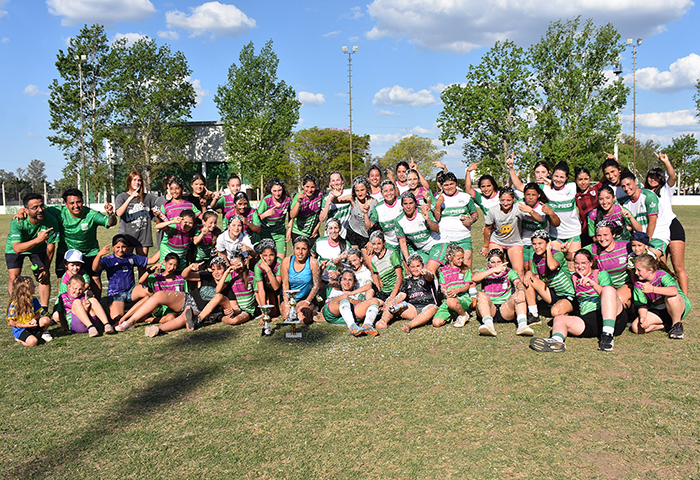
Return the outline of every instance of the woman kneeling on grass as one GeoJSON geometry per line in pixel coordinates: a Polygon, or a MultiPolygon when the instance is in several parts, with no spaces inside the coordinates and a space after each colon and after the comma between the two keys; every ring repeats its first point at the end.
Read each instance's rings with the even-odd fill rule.
{"type": "Polygon", "coordinates": [[[562,352],[566,350],[564,341],[568,335],[585,338],[600,337],[599,348],[604,351],[613,351],[614,337],[620,335],[627,326],[627,313],[622,304],[613,285],[612,279],[606,271],[598,269],[597,262],[591,252],[585,249],[581,249],[575,253],[574,260],[575,272],[572,276],[579,307],[579,316],[559,315],[554,317],[551,338],[533,338],[530,343],[531,349],[541,352],[562,352]]]}
{"type": "Polygon", "coordinates": [[[329,298],[322,310],[323,317],[328,323],[336,325],[347,325],[350,334],[357,337],[363,334],[377,336],[378,332],[373,325],[382,304],[380,300],[373,298],[366,299],[366,294],[372,295],[372,290],[367,291],[361,287],[357,288],[357,279],[355,273],[350,270],[343,271],[339,280],[339,285],[333,287],[329,294],[329,298]],[[365,318],[362,326],[356,325],[356,318],[360,319],[365,318]]]}
{"type": "Polygon", "coordinates": [[[427,324],[433,318],[438,309],[433,274],[426,269],[420,254],[414,253],[408,257],[407,261],[409,274],[404,279],[398,293],[392,302],[386,304],[381,322],[387,325],[392,316],[399,314],[402,319],[411,320],[400,329],[407,333],[412,329],[427,324]]]}
{"type": "Polygon", "coordinates": [[[473,274],[472,281],[482,284],[482,290],[477,296],[477,314],[483,323],[478,330],[480,335],[489,336],[497,336],[494,323],[504,323],[516,320],[517,324],[516,335],[531,336],[535,333],[527,324],[525,292],[525,288],[518,275],[515,271],[507,267],[505,260],[505,255],[502,250],[496,248],[489,251],[486,256],[488,268],[482,269],[473,274]]]}
{"type": "Polygon", "coordinates": [[[472,292],[476,298],[476,292],[469,267],[464,263],[465,249],[455,243],[449,243],[446,250],[446,259],[449,264],[439,269],[439,284],[446,298],[437,311],[433,320],[433,326],[438,327],[445,325],[450,319],[453,313],[458,315],[453,327],[462,328],[469,320],[469,315],[466,311],[475,306],[471,294],[472,292]]]}
{"type": "Polygon", "coordinates": [[[319,291],[321,284],[321,275],[318,261],[310,255],[311,243],[307,237],[300,236],[295,239],[293,247],[293,256],[284,258],[282,264],[281,273],[283,284],[283,302],[281,306],[282,318],[286,318],[290,310],[287,290],[298,290],[296,297],[296,313],[305,325],[313,324],[314,304],[316,295],[319,291]]]}
{"type": "MultiPolygon", "coordinates": [[[[254,269],[255,297],[258,305],[271,305],[274,307],[270,313],[271,317],[276,317],[280,315],[280,302],[282,281],[281,274],[281,259],[277,256],[276,245],[272,239],[263,239],[255,246],[256,252],[260,258],[254,269]]],[[[261,325],[265,321],[260,319],[261,325]]]]}
{"type": "Polygon", "coordinates": [[[635,267],[636,281],[634,285],[634,302],[638,309],[639,316],[632,324],[632,331],[639,334],[664,329],[671,339],[683,339],[684,335],[682,321],[689,313],[692,306],[688,298],[678,287],[676,278],[669,272],[664,270],[665,265],[649,254],[642,254],[635,260],[635,267]]]}

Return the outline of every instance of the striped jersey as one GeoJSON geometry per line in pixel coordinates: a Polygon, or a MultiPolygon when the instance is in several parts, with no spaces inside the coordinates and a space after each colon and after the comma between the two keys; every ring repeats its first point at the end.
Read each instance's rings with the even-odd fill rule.
{"type": "MultiPolygon", "coordinates": [[[[642,306],[649,308],[665,308],[665,296],[654,293],[644,293],[641,289],[641,281],[637,280],[634,285],[633,297],[635,305],[642,306]]],[[[683,299],[685,303],[685,310],[682,316],[683,320],[687,316],[691,309],[692,305],[687,297],[678,286],[677,282],[671,275],[666,272],[658,269],[654,274],[654,278],[649,282],[656,287],[666,287],[673,286],[677,288],[679,294],[683,299]]]]}
{"type": "Polygon", "coordinates": [[[249,272],[245,279],[234,271],[230,285],[236,300],[241,310],[245,311],[252,315],[254,314],[256,306],[255,297],[252,284],[252,279],[249,272]]]}
{"type": "MultiPolygon", "coordinates": [[[[511,295],[515,292],[515,281],[521,280],[520,278],[515,270],[507,268],[503,273],[497,276],[492,275],[485,278],[480,282],[482,286],[482,291],[488,295],[494,305],[500,305],[506,302],[511,295]]],[[[479,272],[487,270],[486,268],[479,270],[479,272]]]]}
{"type": "MultiPolygon", "coordinates": [[[[642,227],[644,232],[646,232],[649,221],[649,216],[656,216],[659,212],[659,197],[653,192],[646,189],[640,189],[638,198],[635,202],[628,195],[619,199],[619,203],[628,210],[629,210],[642,227]]],[[[652,237],[656,238],[656,231],[652,237]]]]}
{"type": "Polygon", "coordinates": [[[292,232],[296,234],[311,237],[314,229],[318,223],[321,210],[321,205],[323,200],[323,196],[321,191],[317,189],[311,198],[303,197],[299,202],[299,193],[295,194],[291,203],[290,210],[294,208],[300,202],[298,213],[294,220],[292,232]]]}
{"type": "Polygon", "coordinates": [[[552,254],[554,258],[559,264],[559,268],[553,271],[548,268],[546,260],[546,255],[541,256],[534,252],[531,268],[532,272],[538,275],[549,287],[557,295],[561,297],[571,297],[572,300],[575,295],[575,292],[565,256],[562,252],[558,251],[552,250],[552,254]]]}
{"type": "MultiPolygon", "coordinates": [[[[346,202],[344,203],[331,203],[328,213],[328,218],[335,218],[339,220],[341,225],[341,236],[345,238],[347,230],[347,225],[350,214],[351,202],[346,202]]],[[[329,193],[323,199],[321,207],[322,211],[325,208],[329,200],[329,193]]],[[[352,194],[351,189],[344,189],[340,197],[350,196],[352,194]]]]}
{"type": "Polygon", "coordinates": [[[395,200],[393,205],[387,204],[385,200],[381,199],[370,211],[369,217],[372,222],[379,225],[384,234],[386,243],[395,247],[398,246],[398,242],[395,230],[395,220],[404,212],[398,199],[395,200]]]}
{"type": "Polygon", "coordinates": [[[596,220],[598,217],[599,207],[590,211],[587,216],[588,235],[592,238],[595,236],[595,227],[598,221],[606,220],[614,224],[614,233],[618,239],[628,241],[630,238],[630,233],[627,227],[630,223],[622,214],[623,208],[617,204],[613,204],[612,211],[609,213],[602,216],[600,220],[596,220]]]}
{"type": "Polygon", "coordinates": [[[378,274],[381,282],[381,291],[387,293],[392,293],[398,279],[396,268],[402,267],[401,257],[398,251],[390,249],[385,249],[385,253],[381,259],[378,255],[374,255],[371,259],[372,271],[378,274]]]}
{"type": "MultiPolygon", "coordinates": [[[[471,270],[467,268],[464,272],[460,268],[450,265],[446,265],[441,267],[438,273],[439,275],[439,285],[445,290],[449,290],[466,286],[471,282],[472,277],[471,270]]],[[[469,294],[466,290],[459,295],[469,294]]]]}
{"type": "MultiPolygon", "coordinates": [[[[409,219],[404,212],[396,219],[396,232],[397,238],[405,238],[413,245],[416,250],[423,250],[427,252],[437,243],[443,243],[439,234],[430,230],[426,221],[420,213],[416,210],[412,219],[409,219]]],[[[435,220],[431,210],[428,217],[434,222],[435,220]]]]}
{"type": "MultiPolygon", "coordinates": [[[[580,315],[585,315],[590,312],[601,309],[601,297],[592,286],[586,286],[581,284],[581,278],[576,272],[570,277],[573,282],[578,302],[580,315]]],[[[590,276],[601,286],[613,286],[612,278],[606,271],[597,269],[592,271],[590,276]]]]}
{"type": "Polygon", "coordinates": [[[280,234],[286,234],[286,224],[285,220],[291,203],[291,197],[284,197],[279,204],[275,204],[272,194],[270,194],[262,198],[257,210],[259,216],[270,209],[274,209],[274,213],[266,218],[261,220],[261,223],[263,230],[280,234]]]}
{"type": "Polygon", "coordinates": [[[152,292],[165,291],[185,291],[185,279],[180,275],[175,275],[173,279],[169,279],[162,274],[152,274],[147,277],[145,284],[152,292]]]}
{"type": "Polygon", "coordinates": [[[614,245],[611,251],[604,250],[596,243],[583,247],[592,253],[598,262],[598,268],[607,272],[611,276],[614,288],[619,288],[630,280],[629,272],[627,268],[629,254],[631,251],[630,243],[626,241],[614,240],[614,245]]]}
{"type": "MultiPolygon", "coordinates": [[[[263,282],[264,289],[272,291],[272,288],[269,276],[267,272],[263,270],[260,266],[264,260],[259,260],[256,264],[254,268],[254,290],[258,291],[258,282],[263,282]]],[[[281,261],[278,260],[279,257],[275,257],[275,264],[270,267],[272,275],[277,276],[281,276],[281,261]]],[[[281,279],[280,284],[281,286],[281,279]]]]}
{"type": "Polygon", "coordinates": [[[523,245],[532,245],[531,238],[534,232],[540,229],[546,229],[549,222],[547,215],[543,212],[542,203],[538,202],[533,209],[536,213],[540,214],[543,218],[543,222],[538,222],[528,215],[521,219],[521,237],[523,245]]]}
{"type": "Polygon", "coordinates": [[[500,202],[497,192],[494,192],[494,195],[492,197],[488,198],[483,195],[479,189],[475,189],[475,194],[474,201],[481,209],[484,215],[486,215],[490,209],[494,208],[499,206],[500,202]]]}

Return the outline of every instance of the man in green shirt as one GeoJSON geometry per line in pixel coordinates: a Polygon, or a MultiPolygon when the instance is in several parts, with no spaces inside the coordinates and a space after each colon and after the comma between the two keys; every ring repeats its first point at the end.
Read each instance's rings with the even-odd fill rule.
{"type": "Polygon", "coordinates": [[[60,225],[54,216],[47,213],[42,196],[35,193],[30,193],[24,197],[23,202],[27,215],[24,219],[12,219],[10,226],[10,231],[7,238],[5,255],[9,274],[8,283],[8,291],[11,295],[13,282],[17,277],[21,275],[24,259],[29,256],[36,277],[39,284],[38,290],[41,307],[47,307],[51,291],[50,278],[50,264],[55,253],[56,244],[59,240],[60,225]]]}

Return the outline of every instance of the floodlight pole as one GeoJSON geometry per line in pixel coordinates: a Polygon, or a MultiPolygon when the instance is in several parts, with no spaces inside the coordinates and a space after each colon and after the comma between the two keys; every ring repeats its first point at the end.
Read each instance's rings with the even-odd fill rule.
{"type": "Polygon", "coordinates": [[[637,38],[636,44],[632,39],[628,39],[627,42],[628,46],[633,46],[633,115],[633,166],[635,175],[637,174],[636,161],[636,93],[636,62],[637,46],[640,46],[644,40],[641,38],[637,38]]]}
{"type": "Polygon", "coordinates": [[[356,53],[358,49],[358,46],[353,46],[352,50],[348,49],[347,46],[343,46],[342,51],[348,55],[348,73],[349,95],[349,119],[350,141],[350,180],[354,179],[353,168],[353,150],[352,143],[353,139],[352,122],[352,85],[351,80],[352,76],[351,71],[351,64],[352,54],[356,53]]]}
{"type": "Polygon", "coordinates": [[[88,60],[86,55],[75,55],[74,58],[77,62],[79,74],[79,91],[80,111],[81,133],[81,151],[82,173],[82,178],[85,183],[85,193],[87,202],[89,205],[89,196],[87,178],[85,174],[85,152],[84,129],[83,101],[82,70],[82,63],[88,60]]]}

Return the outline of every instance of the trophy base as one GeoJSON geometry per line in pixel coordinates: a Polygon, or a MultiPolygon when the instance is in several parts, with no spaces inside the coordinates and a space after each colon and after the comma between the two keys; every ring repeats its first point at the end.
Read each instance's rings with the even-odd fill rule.
{"type": "Polygon", "coordinates": [[[302,333],[300,332],[289,332],[285,334],[286,339],[287,338],[302,338],[302,333]]]}
{"type": "Polygon", "coordinates": [[[272,336],[272,330],[268,327],[263,327],[261,332],[261,336],[266,337],[272,336]]]}

